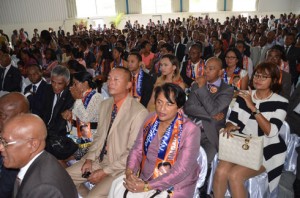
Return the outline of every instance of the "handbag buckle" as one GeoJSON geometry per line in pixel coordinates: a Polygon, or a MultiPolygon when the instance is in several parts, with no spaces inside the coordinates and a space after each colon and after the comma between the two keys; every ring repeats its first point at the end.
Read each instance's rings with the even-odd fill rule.
{"type": "Polygon", "coordinates": [[[242,145],[242,148],[245,150],[249,150],[249,146],[250,148],[249,144],[251,137],[252,136],[245,138],[245,144],[242,145]]]}

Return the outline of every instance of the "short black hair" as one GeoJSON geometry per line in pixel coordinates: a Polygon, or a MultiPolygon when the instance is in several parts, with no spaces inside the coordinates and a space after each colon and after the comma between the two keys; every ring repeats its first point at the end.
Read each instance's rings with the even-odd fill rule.
{"type": "Polygon", "coordinates": [[[142,56],[137,52],[130,52],[129,56],[132,56],[130,55],[135,56],[136,56],[139,62],[143,61],[142,60],[142,56]]]}
{"type": "Polygon", "coordinates": [[[183,107],[186,101],[186,95],[184,91],[180,86],[173,83],[166,83],[161,86],[156,87],[155,90],[155,102],[157,99],[159,94],[163,92],[164,94],[164,95],[168,101],[169,102],[173,104],[177,103],[176,104],[178,108],[179,108],[183,107]],[[173,93],[174,99],[176,101],[174,101],[170,98],[171,94],[172,93],[173,93]]]}

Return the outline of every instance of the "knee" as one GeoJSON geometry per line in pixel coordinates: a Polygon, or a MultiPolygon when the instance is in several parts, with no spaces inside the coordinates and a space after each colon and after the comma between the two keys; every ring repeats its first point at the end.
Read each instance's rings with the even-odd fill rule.
{"type": "Polygon", "coordinates": [[[228,178],[228,174],[229,170],[224,167],[218,166],[215,172],[214,176],[214,180],[225,179],[226,177],[226,179],[228,178]]]}
{"type": "Polygon", "coordinates": [[[234,171],[229,171],[228,176],[229,183],[240,183],[244,182],[245,179],[239,171],[232,170],[234,171]]]}

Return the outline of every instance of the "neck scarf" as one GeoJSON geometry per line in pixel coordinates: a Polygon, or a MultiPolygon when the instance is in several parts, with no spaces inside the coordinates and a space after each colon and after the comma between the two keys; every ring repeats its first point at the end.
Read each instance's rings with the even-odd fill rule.
{"type": "Polygon", "coordinates": [[[197,77],[202,76],[203,76],[204,72],[204,68],[205,64],[203,60],[201,58],[200,61],[197,65],[192,65],[191,61],[189,60],[187,64],[186,71],[187,76],[192,79],[195,80],[197,77]]]}
{"type": "MultiPolygon", "coordinates": [[[[177,159],[179,147],[181,136],[183,129],[183,116],[179,112],[170,125],[166,130],[163,136],[162,136],[160,144],[156,161],[155,170],[154,168],[152,179],[156,178],[163,174],[160,169],[161,165],[167,162],[172,168],[177,159]]],[[[143,131],[144,136],[143,137],[143,156],[141,166],[141,170],[143,170],[146,161],[148,150],[148,148],[155,137],[157,133],[160,122],[157,115],[154,115],[145,123],[143,131]]]]}
{"type": "Polygon", "coordinates": [[[230,85],[234,87],[237,91],[238,90],[241,88],[241,80],[240,75],[241,69],[238,67],[236,67],[233,73],[230,78],[229,83],[228,81],[227,72],[227,68],[224,72],[224,76],[223,78],[224,82],[225,82],[230,85]]]}

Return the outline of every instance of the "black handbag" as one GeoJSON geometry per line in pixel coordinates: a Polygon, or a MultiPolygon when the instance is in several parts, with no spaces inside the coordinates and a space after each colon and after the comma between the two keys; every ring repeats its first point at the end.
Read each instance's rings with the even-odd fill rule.
{"type": "Polygon", "coordinates": [[[78,150],[78,146],[71,138],[64,136],[52,135],[48,135],[46,139],[46,146],[45,150],[52,154],[53,155],[59,160],[64,160],[68,158],[72,155],[78,150]]]}

